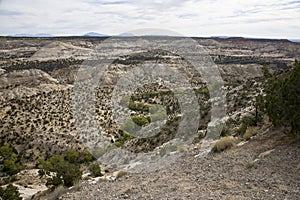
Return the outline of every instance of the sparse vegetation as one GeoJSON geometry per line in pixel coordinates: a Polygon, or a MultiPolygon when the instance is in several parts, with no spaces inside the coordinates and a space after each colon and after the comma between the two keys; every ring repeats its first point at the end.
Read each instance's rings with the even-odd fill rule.
{"type": "Polygon", "coordinates": [[[167,115],[166,111],[162,108],[158,108],[156,109],[151,109],[150,111],[151,115],[150,117],[152,122],[157,121],[159,121],[164,119],[168,116],[167,115]]]}
{"type": "MultiPolygon", "coordinates": [[[[96,46],[100,38],[90,40],[77,38],[46,39],[19,39],[2,37],[0,74],[1,82],[5,84],[0,87],[1,96],[0,127],[1,137],[5,142],[0,141],[0,162],[1,178],[0,199],[19,199],[18,189],[9,183],[22,186],[39,184],[41,181],[27,175],[38,171],[34,168],[39,167],[38,175],[44,184],[47,177],[47,186],[57,189],[52,199],[59,198],[60,191],[73,193],[74,189],[69,190],[64,187],[73,185],[81,179],[82,170],[87,170],[91,173],[90,177],[102,176],[101,169],[89,151],[81,149],[87,143],[97,142],[97,135],[91,135],[89,130],[84,130],[80,136],[74,134],[79,123],[94,123],[90,120],[95,117],[107,141],[103,147],[93,149],[93,153],[97,158],[121,146],[133,154],[150,153],[157,147],[158,151],[152,159],[172,155],[174,151],[186,152],[187,158],[183,158],[187,165],[197,163],[189,156],[199,151],[200,146],[199,142],[210,129],[207,139],[219,139],[221,130],[220,126],[211,127],[211,116],[216,99],[209,99],[211,90],[222,85],[218,84],[208,84],[208,80],[191,67],[191,63],[176,65],[187,61],[170,52],[140,52],[134,55],[125,56],[110,65],[106,71],[108,75],[100,78],[105,82],[95,89],[96,93],[95,99],[84,95],[81,101],[95,100],[95,111],[96,117],[87,112],[75,119],[72,103],[74,77],[88,49],[96,46]],[[167,86],[178,83],[171,78],[167,83],[159,78],[156,83],[148,83],[136,89],[133,94],[125,94],[117,111],[127,111],[131,118],[120,127],[113,115],[110,100],[115,81],[144,61],[171,64],[171,68],[178,69],[191,85],[198,99],[200,116],[198,138],[191,144],[177,146],[173,145],[165,146],[171,139],[176,139],[184,115],[180,115],[181,108],[176,97],[186,97],[187,88],[183,87],[177,90],[176,96],[167,86]],[[163,120],[167,121],[156,134],[148,137],[133,137],[140,127],[163,120]],[[49,43],[54,54],[62,58],[44,57],[53,53],[44,52],[42,56],[34,53],[43,46],[45,52],[49,43]],[[27,170],[17,175],[25,166],[29,166],[27,170]],[[57,44],[59,51],[54,52],[57,44]],[[26,76],[27,72],[35,76],[26,76]],[[33,59],[27,59],[34,54],[33,59]]],[[[288,69],[291,58],[296,56],[298,45],[294,46],[291,42],[285,43],[289,46],[286,50],[281,40],[279,50],[273,42],[263,41],[263,45],[257,45],[260,41],[248,40],[236,49],[230,38],[224,44],[220,38],[215,42],[211,39],[199,42],[206,46],[214,61],[220,64],[221,74],[225,82],[227,116],[223,119],[229,119],[221,132],[221,137],[215,144],[212,152],[220,152],[233,146],[237,140],[229,135],[237,136],[248,141],[260,128],[262,133],[266,133],[269,129],[268,115],[275,126],[291,127],[293,134],[299,133],[299,65],[297,61],[293,70],[288,69]],[[266,88],[262,90],[263,81],[267,81],[266,88]],[[267,64],[273,69],[270,74],[267,64]],[[260,70],[262,65],[263,78],[260,70]],[[262,48],[263,54],[259,53],[262,48]],[[217,44],[217,49],[213,46],[217,44]]],[[[257,140],[239,143],[238,147],[226,153],[242,153],[244,159],[250,159],[248,155],[259,151],[252,151],[253,144],[263,142],[266,147],[270,138],[261,141],[257,140]]],[[[206,175],[224,164],[222,156],[216,154],[212,157],[220,162],[204,163],[206,175]]],[[[189,139],[196,134],[189,130],[195,122],[193,116],[188,116],[185,132],[181,139],[189,139]]],[[[244,168],[256,167],[255,161],[239,160],[233,163],[245,164],[244,168]]],[[[97,60],[86,60],[84,66],[96,66],[97,60]]],[[[285,148],[280,146],[274,153],[274,157],[280,156],[285,148]]],[[[181,167],[184,173],[171,173],[175,176],[184,176],[189,170],[181,167]]],[[[116,172],[116,179],[124,176],[126,171],[116,172]]],[[[108,167],[106,173],[114,173],[114,169],[108,167]]],[[[253,177],[253,182],[259,182],[260,178],[253,177]]],[[[280,171],[282,165],[273,169],[280,171]]],[[[191,99],[183,99],[186,104],[191,99]]],[[[243,169],[236,175],[241,176],[240,172],[247,171],[243,169]]],[[[292,158],[293,154],[285,154],[292,158]]],[[[198,169],[196,165],[191,169],[198,169]]],[[[256,189],[262,185],[255,185],[256,189]]],[[[258,191],[257,198],[261,197],[258,191]]],[[[269,162],[264,162],[268,167],[269,162]]]]}
{"type": "Polygon", "coordinates": [[[238,134],[241,138],[245,133],[246,131],[249,126],[255,126],[256,124],[255,118],[251,117],[247,117],[249,116],[245,117],[242,118],[240,126],[238,130],[238,134]]]}

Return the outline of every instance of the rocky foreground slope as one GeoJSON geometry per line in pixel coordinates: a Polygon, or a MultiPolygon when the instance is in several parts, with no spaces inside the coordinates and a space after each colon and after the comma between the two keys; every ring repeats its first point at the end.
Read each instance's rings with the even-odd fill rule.
{"type": "MultiPolygon", "coordinates": [[[[181,116],[177,98],[160,80],[140,87],[130,96],[129,107],[124,109],[143,127],[150,123],[154,115],[159,119],[168,121],[163,130],[156,135],[147,139],[131,137],[125,138],[122,128],[113,118],[112,105],[112,92],[119,78],[142,63],[164,65],[186,74],[200,105],[200,116],[198,133],[193,134],[193,145],[178,148],[186,156],[179,158],[173,166],[148,174],[129,174],[115,181],[94,183],[84,182],[76,194],[66,194],[61,198],[86,199],[94,196],[100,199],[129,198],[135,199],[188,198],[194,199],[219,198],[264,198],[269,196],[294,198],[298,195],[299,181],[299,161],[297,145],[284,140],[282,133],[261,131],[264,123],[260,124],[255,130],[261,134],[246,144],[220,154],[210,154],[206,157],[193,157],[200,152],[202,133],[205,133],[210,121],[212,103],[207,86],[201,75],[179,56],[172,53],[159,50],[145,52],[139,48],[137,53],[120,57],[110,57],[112,63],[101,79],[103,84],[96,88],[95,107],[97,122],[101,127],[106,140],[109,144],[131,152],[143,154],[157,149],[161,152],[160,146],[172,139],[181,116]],[[156,111],[151,113],[153,104],[159,104],[166,107],[166,113],[156,111]],[[260,154],[274,149],[269,156],[260,159],[260,154]],[[289,185],[287,181],[294,183],[289,185]]],[[[68,150],[85,151],[86,143],[77,133],[72,100],[77,72],[84,67],[93,66],[97,57],[96,48],[107,38],[12,38],[0,37],[0,128],[1,142],[11,144],[18,155],[18,159],[28,171],[21,171],[15,178],[1,172],[1,185],[11,182],[18,186],[23,197],[30,197],[38,191],[47,190],[45,177],[40,181],[38,175],[39,159],[47,159],[52,156],[64,154],[68,150]]],[[[226,93],[226,114],[224,118],[225,126],[221,136],[232,135],[236,137],[236,142],[241,141],[246,130],[245,121],[255,118],[255,97],[263,94],[263,66],[267,66],[270,72],[275,74],[288,69],[300,54],[300,44],[284,40],[253,40],[241,38],[218,39],[206,38],[194,38],[207,52],[217,66],[224,81],[223,89],[226,93]]],[[[100,163],[105,177],[114,177],[113,172],[119,168],[112,163],[100,163]]],[[[118,52],[126,51],[126,46],[119,46],[118,52]]],[[[93,155],[105,154],[101,149],[93,155]]],[[[84,172],[89,173],[87,169],[83,168],[84,172]]]]}
{"type": "Polygon", "coordinates": [[[204,157],[198,157],[199,150],[196,145],[191,146],[184,156],[176,161],[173,165],[157,171],[149,173],[129,173],[114,181],[85,182],[73,189],[55,194],[62,199],[132,199],[238,199],[298,199],[300,193],[299,189],[300,183],[299,144],[294,142],[280,130],[273,131],[268,127],[264,127],[259,134],[247,142],[238,143],[235,147],[224,152],[217,154],[212,153],[204,157]]]}

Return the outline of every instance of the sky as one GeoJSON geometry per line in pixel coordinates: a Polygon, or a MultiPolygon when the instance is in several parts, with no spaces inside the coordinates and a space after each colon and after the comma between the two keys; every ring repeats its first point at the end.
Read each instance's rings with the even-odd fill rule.
{"type": "Polygon", "coordinates": [[[35,34],[40,33],[46,33],[59,36],[66,35],[80,35],[90,32],[97,32],[103,34],[116,35],[128,32],[137,29],[154,29],[158,30],[163,29],[173,31],[185,36],[198,36],[202,37],[215,36],[236,36],[262,38],[275,38],[300,39],[300,0],[282,0],[278,1],[270,0],[190,0],[85,0],[0,0],[0,35],[11,35],[25,33],[35,34]]]}

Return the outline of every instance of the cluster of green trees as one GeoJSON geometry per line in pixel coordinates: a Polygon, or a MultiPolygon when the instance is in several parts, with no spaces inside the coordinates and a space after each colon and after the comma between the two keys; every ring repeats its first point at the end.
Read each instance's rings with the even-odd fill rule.
{"type": "Polygon", "coordinates": [[[20,162],[19,157],[17,152],[9,143],[5,142],[3,143],[0,139],[0,145],[1,143],[0,150],[0,156],[1,160],[0,161],[0,165],[1,171],[11,176],[12,175],[16,174],[20,171],[24,169],[24,167],[20,162]]]}
{"type": "Polygon", "coordinates": [[[16,187],[11,184],[9,184],[5,189],[1,187],[0,188],[0,199],[3,200],[22,200],[22,197],[21,199],[20,194],[17,187],[16,187]]]}
{"type": "Polygon", "coordinates": [[[300,62],[296,61],[292,69],[286,72],[276,76],[272,76],[265,68],[264,73],[267,80],[265,88],[266,93],[265,102],[265,110],[267,113],[274,126],[279,127],[283,126],[286,127],[290,127],[293,134],[296,134],[300,132],[300,62]]]}
{"type": "MultiPolygon", "coordinates": [[[[80,164],[90,162],[94,160],[93,156],[87,151],[79,152],[78,152],[74,150],[70,150],[66,152],[65,156],[60,155],[56,155],[49,158],[50,159],[44,160],[40,159],[39,162],[40,162],[39,166],[40,170],[39,172],[41,176],[45,175],[46,174],[50,175],[50,172],[55,172],[57,175],[51,178],[48,178],[47,183],[47,185],[51,185],[55,186],[55,187],[63,184],[64,185],[68,187],[72,186],[81,179],[82,173],[81,169],[80,168],[80,164]]],[[[95,172],[96,174],[100,172],[95,172]]]]}

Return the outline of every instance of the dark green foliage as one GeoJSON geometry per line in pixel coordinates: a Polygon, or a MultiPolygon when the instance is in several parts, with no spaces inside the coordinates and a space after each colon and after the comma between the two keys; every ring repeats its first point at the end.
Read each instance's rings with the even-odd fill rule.
{"type": "Polygon", "coordinates": [[[3,171],[7,173],[8,175],[12,175],[16,174],[25,168],[20,164],[22,163],[19,163],[17,155],[13,153],[10,158],[5,159],[3,165],[3,171]]]}
{"type": "Polygon", "coordinates": [[[63,184],[62,178],[57,176],[53,176],[55,177],[49,178],[47,180],[46,186],[50,186],[51,185],[56,187],[63,184]]]}
{"type": "Polygon", "coordinates": [[[89,167],[89,171],[90,171],[92,176],[95,177],[103,176],[102,175],[100,166],[96,163],[97,164],[91,164],[89,167]]]}
{"type": "Polygon", "coordinates": [[[10,157],[13,153],[13,149],[10,145],[9,143],[4,143],[0,148],[0,155],[5,159],[10,157]]]}
{"type": "Polygon", "coordinates": [[[131,117],[133,122],[136,124],[140,126],[142,126],[149,123],[148,118],[144,117],[140,116],[142,117],[138,116],[133,116],[131,117]]]}
{"type": "Polygon", "coordinates": [[[90,162],[95,160],[95,159],[91,153],[87,150],[82,151],[84,152],[80,152],[79,157],[79,162],[81,163],[85,163],[90,162]]]}
{"type": "Polygon", "coordinates": [[[224,125],[220,135],[222,137],[229,136],[230,135],[230,131],[227,125],[224,125]]]}
{"type": "Polygon", "coordinates": [[[3,160],[0,164],[2,164],[3,165],[2,170],[4,172],[11,176],[12,175],[16,174],[22,170],[24,169],[24,167],[19,161],[19,159],[17,153],[8,143],[4,143],[0,148],[0,155],[3,159],[3,160]]]}
{"type": "Polygon", "coordinates": [[[122,131],[120,136],[116,142],[114,144],[118,147],[122,146],[125,142],[131,139],[131,135],[127,132],[126,131],[122,131]]]}
{"type": "Polygon", "coordinates": [[[65,156],[65,160],[71,163],[77,164],[86,163],[90,162],[94,160],[94,158],[91,153],[87,150],[82,151],[80,152],[73,149],[71,149],[67,151],[65,156]]]}
{"type": "Polygon", "coordinates": [[[263,116],[265,113],[265,106],[264,97],[261,95],[259,95],[255,97],[255,118],[254,125],[258,125],[258,123],[262,122],[263,118],[263,116]]]}
{"type": "Polygon", "coordinates": [[[45,170],[41,169],[39,169],[38,172],[39,176],[42,177],[45,175],[46,175],[46,174],[45,170]]]}
{"type": "Polygon", "coordinates": [[[7,200],[22,200],[22,197],[21,199],[20,194],[17,187],[16,187],[11,184],[10,184],[5,188],[7,189],[2,189],[4,188],[0,187],[0,199],[7,200]]]}
{"type": "Polygon", "coordinates": [[[129,106],[129,109],[136,111],[148,112],[150,107],[150,106],[140,102],[141,103],[136,103],[132,100],[130,100],[129,103],[128,108],[129,106]]]}
{"type": "Polygon", "coordinates": [[[269,71],[268,66],[264,65],[262,69],[264,76],[265,79],[267,79],[271,77],[272,76],[270,72],[269,71]]]}
{"type": "Polygon", "coordinates": [[[292,70],[288,72],[272,78],[268,81],[266,87],[266,109],[267,113],[271,120],[274,125],[278,127],[280,126],[291,127],[293,134],[299,133],[300,129],[300,68],[300,62],[296,61],[292,70]]]}
{"type": "Polygon", "coordinates": [[[206,86],[206,88],[200,89],[195,89],[195,94],[198,95],[202,95],[207,98],[209,98],[210,94],[209,95],[209,90],[206,86]]]}
{"type": "Polygon", "coordinates": [[[57,176],[57,178],[52,177],[52,180],[48,180],[48,184],[57,184],[61,181],[62,182],[63,180],[64,185],[69,187],[70,186],[74,185],[77,181],[81,179],[82,172],[80,171],[80,167],[78,164],[74,164],[64,160],[63,156],[56,155],[58,156],[53,156],[47,161],[40,160],[40,164],[39,167],[47,171],[56,172],[57,176]],[[60,180],[57,179],[62,179],[60,180]]]}
{"type": "Polygon", "coordinates": [[[71,163],[75,163],[78,162],[79,158],[79,152],[75,151],[77,150],[70,149],[72,150],[68,150],[65,157],[66,160],[71,163]]]}

